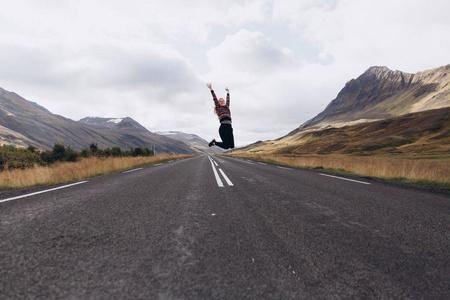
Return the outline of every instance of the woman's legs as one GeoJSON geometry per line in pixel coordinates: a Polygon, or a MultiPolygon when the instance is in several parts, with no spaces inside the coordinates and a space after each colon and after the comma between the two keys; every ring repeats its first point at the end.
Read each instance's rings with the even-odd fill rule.
{"type": "Polygon", "coordinates": [[[222,140],[222,142],[215,142],[215,145],[224,149],[234,148],[234,142],[233,129],[231,124],[221,124],[219,129],[219,133],[222,140]]]}

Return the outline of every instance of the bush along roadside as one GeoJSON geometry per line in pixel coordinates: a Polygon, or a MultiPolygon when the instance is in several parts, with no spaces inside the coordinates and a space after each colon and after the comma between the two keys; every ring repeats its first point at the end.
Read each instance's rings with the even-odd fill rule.
{"type": "Polygon", "coordinates": [[[119,147],[108,148],[104,149],[99,149],[96,143],[91,143],[89,148],[83,149],[79,152],[61,144],[55,144],[52,150],[39,151],[33,146],[29,146],[26,148],[22,148],[10,145],[6,145],[0,146],[0,172],[5,170],[22,169],[30,168],[36,165],[44,166],[52,164],[56,162],[75,162],[80,158],[85,158],[94,156],[101,157],[126,157],[149,156],[153,156],[154,155],[153,151],[146,148],[142,148],[138,147],[127,150],[123,150],[119,147]]]}

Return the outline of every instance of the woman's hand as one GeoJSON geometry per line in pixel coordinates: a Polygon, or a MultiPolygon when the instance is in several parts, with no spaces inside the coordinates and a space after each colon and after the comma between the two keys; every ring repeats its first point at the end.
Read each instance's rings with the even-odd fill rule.
{"type": "Polygon", "coordinates": [[[206,85],[211,91],[212,89],[212,83],[207,83],[206,85]]]}
{"type": "Polygon", "coordinates": [[[225,89],[228,94],[229,92],[229,90],[227,86],[225,89]]]}

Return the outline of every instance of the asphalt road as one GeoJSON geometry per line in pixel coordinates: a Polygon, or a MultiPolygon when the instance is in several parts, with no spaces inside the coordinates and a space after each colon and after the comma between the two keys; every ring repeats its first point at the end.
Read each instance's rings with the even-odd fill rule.
{"type": "Polygon", "coordinates": [[[282,167],[220,156],[204,156],[160,164],[105,176],[68,186],[44,187],[0,192],[0,299],[450,299],[450,193],[379,180],[282,167]]]}

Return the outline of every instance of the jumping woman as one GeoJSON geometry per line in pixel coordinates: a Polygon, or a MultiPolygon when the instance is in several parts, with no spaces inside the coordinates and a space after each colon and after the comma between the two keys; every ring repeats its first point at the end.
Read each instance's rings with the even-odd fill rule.
{"type": "Polygon", "coordinates": [[[232,126],[231,113],[229,108],[230,104],[230,98],[229,89],[225,87],[226,93],[227,91],[226,102],[223,98],[217,99],[215,94],[211,83],[207,83],[207,86],[210,90],[213,98],[214,104],[214,111],[218,118],[220,122],[219,132],[222,142],[218,142],[214,139],[209,143],[209,147],[213,146],[215,145],[224,149],[234,149],[234,141],[233,130],[232,126]]]}

